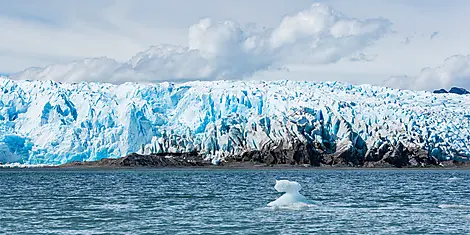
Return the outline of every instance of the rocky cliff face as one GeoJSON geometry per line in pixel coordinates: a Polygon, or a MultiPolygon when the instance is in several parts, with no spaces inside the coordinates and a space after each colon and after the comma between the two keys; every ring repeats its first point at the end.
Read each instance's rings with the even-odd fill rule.
{"type": "Polygon", "coordinates": [[[369,149],[364,153],[364,149],[358,149],[353,146],[344,146],[332,153],[323,152],[310,145],[297,144],[293,149],[277,149],[257,151],[249,151],[235,155],[225,157],[226,161],[231,162],[247,162],[262,163],[270,165],[284,164],[295,165],[323,166],[342,167],[365,167],[369,168],[386,167],[420,167],[443,166],[456,166],[468,164],[468,161],[440,160],[439,157],[419,148],[407,148],[400,142],[393,144],[384,141],[380,146],[369,149]]]}
{"type": "Polygon", "coordinates": [[[457,167],[470,168],[470,161],[453,161],[455,160],[441,161],[433,156],[428,156],[426,152],[420,149],[409,150],[400,143],[396,146],[383,145],[378,149],[369,150],[365,156],[361,155],[357,150],[351,149],[345,149],[339,152],[327,154],[316,152],[312,146],[299,145],[294,149],[255,150],[243,152],[239,154],[226,156],[223,161],[210,161],[206,159],[204,155],[193,153],[166,153],[145,155],[135,154],[131,154],[121,158],[113,159],[106,158],[98,161],[82,162],[72,162],[58,166],[64,168],[86,167],[87,168],[136,168],[134,167],[158,168],[219,167],[217,166],[230,167],[258,167],[263,166],[268,167],[278,166],[327,167],[382,168],[417,168],[440,167],[457,167]]]}
{"type": "Polygon", "coordinates": [[[464,95],[470,94],[470,92],[467,90],[463,88],[456,87],[452,87],[449,91],[444,90],[446,89],[441,89],[433,91],[433,93],[438,94],[445,94],[449,93],[453,94],[464,95]]]}

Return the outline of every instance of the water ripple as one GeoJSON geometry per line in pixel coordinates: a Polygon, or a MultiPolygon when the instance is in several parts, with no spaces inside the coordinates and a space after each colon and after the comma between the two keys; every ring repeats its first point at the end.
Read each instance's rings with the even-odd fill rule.
{"type": "Polygon", "coordinates": [[[117,170],[98,171],[20,169],[22,170],[0,170],[0,234],[160,234],[305,234],[309,233],[366,234],[470,234],[470,190],[466,179],[470,179],[470,171],[418,170],[292,170],[266,170],[262,171],[240,170],[215,171],[199,170],[117,170]],[[315,203],[315,206],[296,210],[283,210],[267,209],[265,205],[282,195],[274,190],[275,179],[297,180],[302,186],[302,194],[315,203]]]}

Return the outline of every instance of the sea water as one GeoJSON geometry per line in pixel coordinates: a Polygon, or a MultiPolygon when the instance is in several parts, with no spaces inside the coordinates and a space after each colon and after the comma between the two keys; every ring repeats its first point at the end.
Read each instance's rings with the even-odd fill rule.
{"type": "Polygon", "coordinates": [[[470,171],[439,170],[203,170],[85,170],[0,169],[0,234],[310,234],[470,234],[470,171]],[[286,208],[270,209],[269,203],[274,202],[287,193],[275,189],[276,181],[287,180],[298,183],[302,187],[296,190],[310,206],[297,210],[286,208]]]}

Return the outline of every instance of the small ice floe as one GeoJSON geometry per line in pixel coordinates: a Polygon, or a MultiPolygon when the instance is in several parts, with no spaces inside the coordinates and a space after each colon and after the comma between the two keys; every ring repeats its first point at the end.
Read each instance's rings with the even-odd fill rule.
{"type": "Polygon", "coordinates": [[[28,164],[12,163],[9,163],[5,164],[0,164],[0,168],[35,168],[52,167],[56,165],[48,164],[28,164]]]}
{"type": "Polygon", "coordinates": [[[463,180],[463,178],[457,177],[452,177],[447,180],[452,182],[453,181],[458,181],[463,180]]]}
{"type": "Polygon", "coordinates": [[[284,194],[273,202],[268,203],[268,207],[276,209],[290,209],[295,210],[313,206],[315,205],[308,201],[306,197],[299,193],[301,189],[301,185],[295,181],[281,180],[276,180],[275,189],[279,192],[283,192],[284,194]]]}
{"type": "Polygon", "coordinates": [[[470,210],[470,205],[453,204],[440,204],[439,206],[438,204],[438,208],[443,209],[455,209],[466,210],[470,210]]]}
{"type": "Polygon", "coordinates": [[[218,166],[218,165],[222,164],[220,163],[222,162],[220,158],[215,158],[211,160],[211,164],[214,165],[218,166]]]}

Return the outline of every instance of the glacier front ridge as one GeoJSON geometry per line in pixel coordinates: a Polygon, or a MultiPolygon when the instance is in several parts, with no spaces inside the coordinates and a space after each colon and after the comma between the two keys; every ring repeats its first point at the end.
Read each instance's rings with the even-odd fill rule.
{"type": "Polygon", "coordinates": [[[325,153],[354,150],[361,156],[374,155],[370,151],[400,144],[408,148],[418,148],[439,159],[467,159],[470,155],[470,96],[461,96],[450,94],[438,95],[423,91],[410,91],[364,85],[358,86],[334,82],[254,81],[226,81],[146,84],[128,83],[118,85],[82,82],[73,84],[48,81],[18,81],[0,78],[0,163],[38,164],[60,164],[76,161],[91,161],[106,158],[116,158],[135,152],[143,154],[197,152],[211,159],[221,159],[248,151],[292,148],[301,143],[311,147],[313,151],[325,153]]]}

